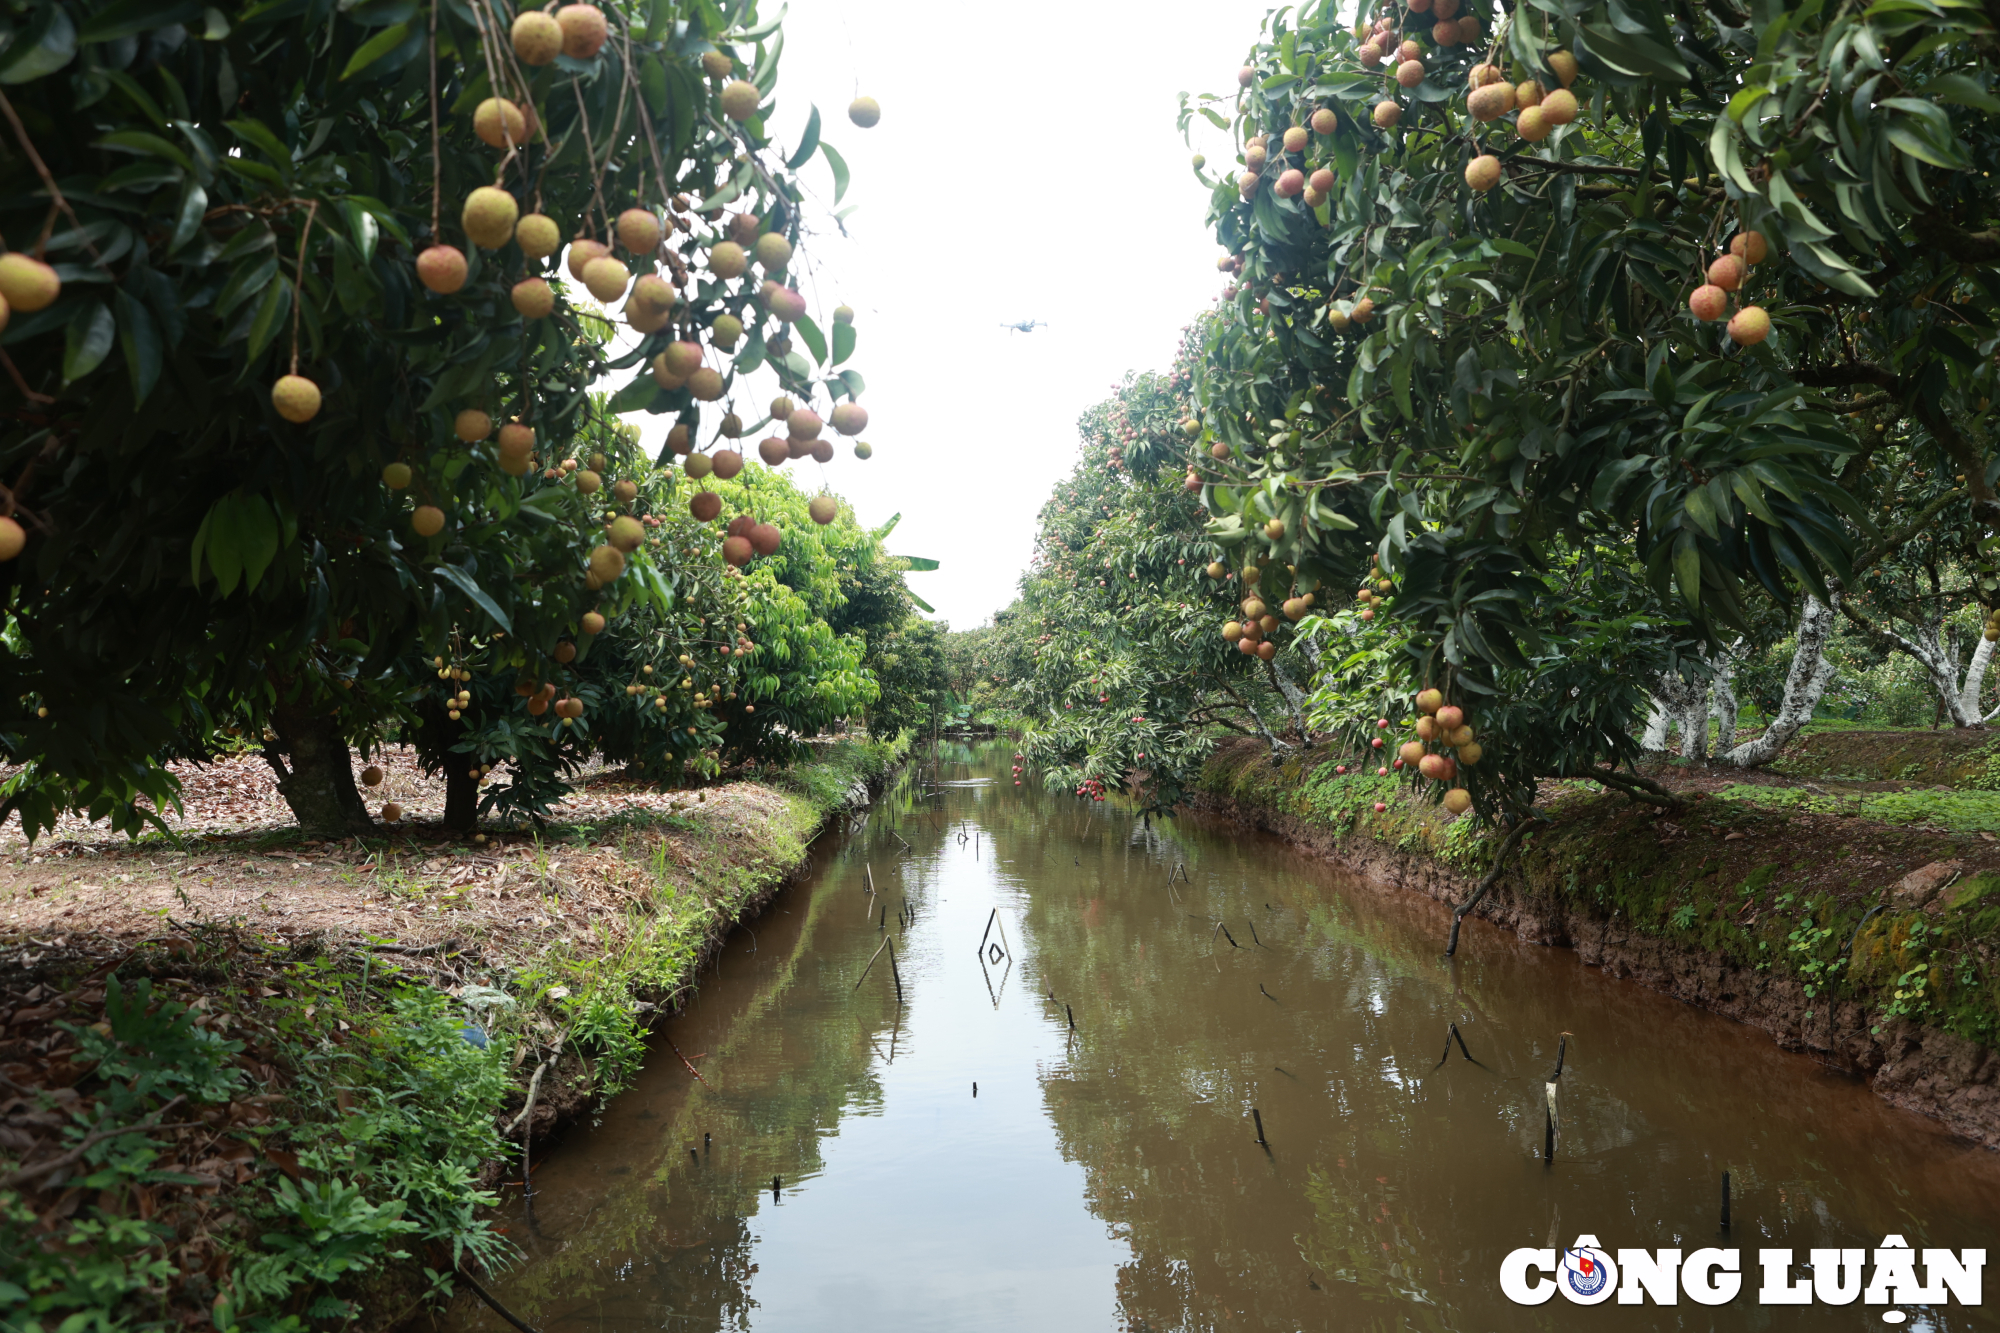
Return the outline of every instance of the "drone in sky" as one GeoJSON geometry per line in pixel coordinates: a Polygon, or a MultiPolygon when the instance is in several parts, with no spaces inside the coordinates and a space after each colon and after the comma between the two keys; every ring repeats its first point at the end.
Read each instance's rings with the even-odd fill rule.
{"type": "Polygon", "coordinates": [[[1045,321],[1029,320],[1012,323],[1002,323],[1000,327],[1005,327],[1012,331],[1026,333],[1031,333],[1038,327],[1049,327],[1045,321]]]}

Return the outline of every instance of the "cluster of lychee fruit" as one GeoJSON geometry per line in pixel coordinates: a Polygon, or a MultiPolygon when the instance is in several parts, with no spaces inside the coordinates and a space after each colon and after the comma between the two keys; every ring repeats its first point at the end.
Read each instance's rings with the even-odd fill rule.
{"type": "Polygon", "coordinates": [[[1689,310],[1699,321],[1712,322],[1728,316],[1726,330],[1730,338],[1739,345],[1755,345],[1769,337],[1771,321],[1766,311],[1755,305],[1744,305],[1730,316],[1730,294],[1739,291],[1748,278],[1750,267],[1763,261],[1768,253],[1766,238],[1755,230],[1745,230],[1732,238],[1727,253],[1720,255],[1707,268],[1703,285],[1697,287],[1689,297],[1689,310]]]}
{"type": "MultiPolygon", "coordinates": [[[[1246,566],[1241,575],[1246,594],[1240,604],[1242,619],[1231,619],[1222,626],[1222,636],[1242,653],[1269,662],[1276,656],[1277,647],[1270,637],[1287,621],[1301,620],[1316,603],[1316,594],[1308,593],[1287,597],[1274,609],[1254,590],[1262,579],[1262,569],[1253,563],[1246,566]]],[[[1215,561],[1205,568],[1209,577],[1220,581],[1229,577],[1230,571],[1221,561],[1215,561]]]]}
{"type": "MultiPolygon", "coordinates": [[[[1471,807],[1471,793],[1457,784],[1459,764],[1476,765],[1484,753],[1462,707],[1447,704],[1441,691],[1429,687],[1416,695],[1414,702],[1419,715],[1413,728],[1416,738],[1401,745],[1395,765],[1397,769],[1414,768],[1429,781],[1454,784],[1444,793],[1443,804],[1448,811],[1458,815],[1471,807]],[[1434,745],[1454,750],[1450,756],[1430,748],[1434,745]]],[[[1384,729],[1389,724],[1384,719],[1377,725],[1384,729]]]]}

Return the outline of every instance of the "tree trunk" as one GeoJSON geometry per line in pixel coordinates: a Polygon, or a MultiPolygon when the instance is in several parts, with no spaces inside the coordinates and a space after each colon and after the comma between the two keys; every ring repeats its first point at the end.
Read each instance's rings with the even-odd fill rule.
{"type": "Polygon", "coordinates": [[[302,830],[343,834],[370,830],[374,825],[354,781],[350,751],[333,712],[310,700],[281,701],[273,710],[271,724],[277,739],[264,747],[264,757],[279,777],[277,786],[302,830]]]}
{"type": "MultiPolygon", "coordinates": [[[[1916,635],[1912,638],[1868,620],[1849,603],[1840,608],[1848,619],[1886,648],[1905,654],[1922,666],[1933,690],[1938,707],[1939,720],[1949,719],[1955,727],[1973,726],[1981,721],[1976,702],[1977,685],[1974,686],[1975,705],[1969,710],[1963,706],[1963,687],[1959,678],[1955,634],[1948,633],[1941,609],[1934,617],[1916,623],[1916,635]]],[[[1980,647],[1991,649],[1982,638],[1980,647]]]]}
{"type": "Polygon", "coordinates": [[[1836,668],[1825,652],[1840,596],[1835,591],[1832,606],[1808,594],[1797,632],[1797,643],[1779,710],[1760,735],[1721,754],[1721,760],[1738,767],[1755,768],[1770,762],[1811,717],[1836,668]]]}
{"type": "Polygon", "coordinates": [[[1304,694],[1275,660],[1266,664],[1275,688],[1293,716],[1297,733],[1302,743],[1310,746],[1311,736],[1303,706],[1306,700],[1304,694]]]}
{"type": "Polygon", "coordinates": [[[1648,752],[1663,752],[1667,749],[1673,714],[1657,693],[1651,696],[1651,708],[1641,742],[1642,748],[1648,752]]]}
{"type": "Polygon", "coordinates": [[[1711,709],[1717,724],[1716,753],[1720,755],[1728,753],[1734,746],[1740,706],[1733,684],[1738,661],[1737,652],[1741,644],[1740,640],[1724,654],[1712,684],[1711,709]]]}
{"type": "Polygon", "coordinates": [[[470,833],[476,830],[480,779],[472,774],[472,756],[453,753],[446,756],[444,767],[446,786],[446,802],[442,827],[450,833],[470,833]]]}
{"type": "Polygon", "coordinates": [[[1983,633],[1975,643],[1973,654],[1965,672],[1959,692],[1959,709],[1965,716],[1983,721],[1990,720],[1992,715],[1982,713],[1981,696],[1995,646],[1983,633]]]}

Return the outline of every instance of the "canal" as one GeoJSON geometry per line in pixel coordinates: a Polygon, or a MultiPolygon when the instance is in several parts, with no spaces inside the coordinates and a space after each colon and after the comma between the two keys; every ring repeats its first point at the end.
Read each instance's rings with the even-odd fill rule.
{"type": "MultiPolygon", "coordinates": [[[[1443,906],[1354,878],[1271,839],[1192,819],[1144,822],[1119,809],[1012,784],[1007,746],[948,747],[866,814],[819,839],[810,876],[733,935],[685,1012],[662,1028],[643,1076],[537,1166],[533,1225],[511,1198],[509,1229],[525,1255],[492,1289],[541,1333],[593,1330],[1269,1330],[1782,1329],[1883,1327],[1882,1306],[1760,1307],[1759,1248],[1874,1248],[1893,1232],[1915,1246],[1975,1247],[2000,1238],[2000,1161],[1762,1035],[1472,921],[1455,962],[1442,960],[1443,906]],[[1607,1247],[1741,1248],[1744,1292],[1723,1306],[1517,1306],[1500,1293],[1500,1261],[1516,1247],[1568,1247],[1587,1234],[1607,1247]],[[1552,1159],[1546,1086],[1562,1050],[1552,1159]],[[1722,1173],[1731,1174],[1731,1229],[1719,1220],[1722,1173]]],[[[1990,1305],[1889,1308],[1913,1329],[2000,1328],[1990,1305]]],[[[452,1328],[501,1331],[499,1318],[462,1295],[452,1328]]]]}

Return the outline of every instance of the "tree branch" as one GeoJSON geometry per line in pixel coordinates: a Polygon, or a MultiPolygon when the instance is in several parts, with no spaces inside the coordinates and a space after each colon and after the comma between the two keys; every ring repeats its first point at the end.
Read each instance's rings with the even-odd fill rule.
{"type": "Polygon", "coordinates": [[[1971,496],[1975,515],[1990,524],[2000,521],[2000,503],[1987,479],[1987,462],[1982,452],[1960,432],[1947,411],[1933,398],[1919,395],[1913,406],[1914,414],[1963,473],[1967,489],[1971,496]]]}
{"type": "Polygon", "coordinates": [[[1820,368],[1803,368],[1795,372],[1794,378],[1802,385],[1810,387],[1847,387],[1859,384],[1870,384],[1899,396],[1903,391],[1902,381],[1886,368],[1866,362],[1851,362],[1845,364],[1820,368]]]}
{"type": "Polygon", "coordinates": [[[1633,773],[1621,773],[1614,769],[1601,769],[1591,768],[1588,776],[1636,801],[1676,810],[1685,805],[1682,798],[1654,780],[1633,773]]]}
{"type": "Polygon", "coordinates": [[[1919,242],[1942,253],[1956,262],[1974,265],[1986,265],[2000,262],[2000,230],[1990,229],[1979,232],[1968,231],[1936,211],[1912,215],[1910,228],[1919,242]]]}
{"type": "Polygon", "coordinates": [[[1445,956],[1452,957],[1457,947],[1461,923],[1464,916],[1476,906],[1497,882],[1516,846],[1532,825],[1540,821],[1531,815],[1518,820],[1501,844],[1488,871],[1474,891],[1453,912],[1452,923],[1445,956]]]}
{"type": "MultiPolygon", "coordinates": [[[[1884,536],[1881,541],[1858,556],[1853,566],[1854,572],[1858,575],[1873,564],[1894,553],[1930,526],[1940,513],[1968,495],[1966,490],[1953,490],[1935,498],[1918,511],[1906,525],[1884,536]]],[[[1848,612],[1851,619],[1854,614],[1850,608],[1848,612]]]]}

